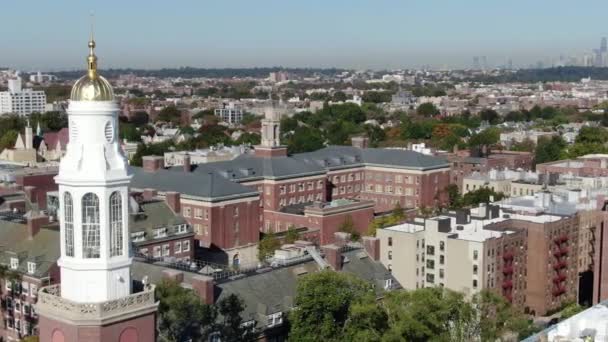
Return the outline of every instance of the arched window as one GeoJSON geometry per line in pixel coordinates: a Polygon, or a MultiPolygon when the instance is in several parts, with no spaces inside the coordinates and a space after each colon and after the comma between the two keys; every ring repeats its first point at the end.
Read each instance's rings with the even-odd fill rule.
{"type": "Polygon", "coordinates": [[[64,216],[65,238],[65,255],[72,257],[74,256],[74,225],[73,206],[72,195],[68,192],[64,192],[64,216]]]}
{"type": "Polygon", "coordinates": [[[98,196],[92,193],[86,193],[82,199],[82,206],[83,246],[83,258],[100,258],[100,226],[99,203],[98,196]]]}
{"type": "Polygon", "coordinates": [[[120,192],[117,191],[112,193],[110,197],[110,256],[118,256],[123,254],[123,233],[122,206],[122,201],[120,192]]]}

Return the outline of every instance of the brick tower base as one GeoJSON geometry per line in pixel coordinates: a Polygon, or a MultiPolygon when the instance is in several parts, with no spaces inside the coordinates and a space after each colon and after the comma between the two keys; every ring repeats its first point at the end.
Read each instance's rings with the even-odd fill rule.
{"type": "Polygon", "coordinates": [[[154,287],[150,286],[142,291],[120,299],[99,303],[75,303],[61,297],[59,293],[59,285],[43,288],[39,294],[39,299],[36,305],[39,316],[38,326],[40,342],[143,342],[156,341],[156,313],[158,304],[154,299],[154,287]]]}

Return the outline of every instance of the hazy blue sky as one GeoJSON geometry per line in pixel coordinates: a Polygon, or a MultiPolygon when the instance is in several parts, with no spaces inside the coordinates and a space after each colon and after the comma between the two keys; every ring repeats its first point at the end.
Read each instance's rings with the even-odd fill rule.
{"type": "Polygon", "coordinates": [[[330,66],[364,68],[381,68],[414,67],[426,64],[437,66],[470,66],[473,55],[486,55],[491,64],[502,64],[509,56],[516,65],[531,63],[544,58],[583,53],[597,47],[601,36],[608,35],[608,0],[319,0],[161,0],[83,1],[52,0],[36,1],[3,1],[0,14],[0,66],[28,69],[71,69],[83,67],[89,27],[89,12],[95,11],[96,37],[101,67],[138,67],[147,68],[185,66],[212,67],[267,66],[330,66]]]}

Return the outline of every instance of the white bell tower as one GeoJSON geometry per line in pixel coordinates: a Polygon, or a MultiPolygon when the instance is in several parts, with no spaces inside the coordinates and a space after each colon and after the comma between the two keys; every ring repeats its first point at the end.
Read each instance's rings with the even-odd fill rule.
{"type": "Polygon", "coordinates": [[[97,73],[97,58],[94,53],[95,43],[92,37],[89,43],[88,69],[87,74],[77,81],[72,90],[68,111],[70,137],[66,154],[61,161],[58,175],[55,179],[59,187],[61,242],[61,256],[58,263],[61,269],[61,297],[80,303],[96,303],[126,297],[131,294],[131,283],[130,268],[132,261],[129,249],[128,216],[129,185],[131,177],[128,171],[127,162],[119,145],[118,124],[118,109],[110,83],[97,73]]]}

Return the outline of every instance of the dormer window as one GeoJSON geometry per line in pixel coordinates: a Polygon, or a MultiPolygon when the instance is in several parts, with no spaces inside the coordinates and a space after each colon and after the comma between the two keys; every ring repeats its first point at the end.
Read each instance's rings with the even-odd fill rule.
{"type": "Polygon", "coordinates": [[[145,240],[145,232],[141,231],[143,232],[136,232],[131,234],[132,241],[135,242],[140,242],[145,240]]]}
{"type": "Polygon", "coordinates": [[[183,224],[175,226],[175,230],[176,234],[182,234],[187,233],[188,229],[186,224],[183,224]]]}
{"type": "Polygon", "coordinates": [[[34,274],[36,271],[36,263],[34,262],[29,262],[27,263],[28,273],[30,274],[34,274]]]}
{"type": "Polygon", "coordinates": [[[282,324],[282,312],[278,312],[267,316],[269,317],[268,318],[268,327],[272,327],[277,326],[282,324]]]}
{"type": "Polygon", "coordinates": [[[10,267],[13,271],[14,270],[18,269],[19,265],[19,261],[18,258],[11,257],[10,260],[10,267]]]}
{"type": "Polygon", "coordinates": [[[154,237],[157,238],[162,238],[167,237],[167,228],[163,227],[164,228],[158,228],[154,230],[154,237]]]}

